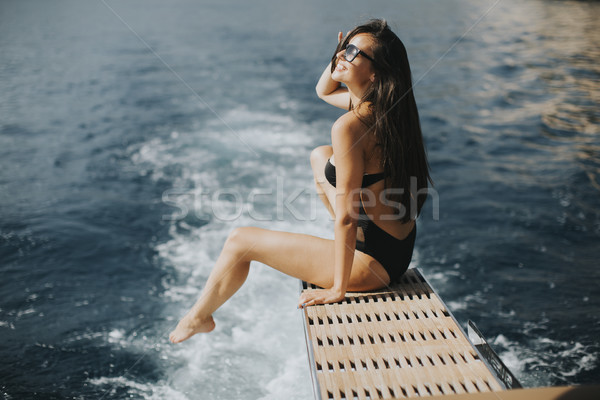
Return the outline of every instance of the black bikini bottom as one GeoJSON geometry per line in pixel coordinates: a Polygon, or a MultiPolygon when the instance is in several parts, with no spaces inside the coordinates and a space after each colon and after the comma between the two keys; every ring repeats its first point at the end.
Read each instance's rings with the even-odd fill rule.
{"type": "Polygon", "coordinates": [[[394,237],[377,226],[367,215],[361,203],[359,213],[358,227],[362,228],[364,236],[364,241],[356,241],[356,249],[371,256],[381,263],[387,272],[391,280],[391,283],[395,283],[408,268],[411,260],[416,236],[416,222],[413,229],[405,239],[401,240],[394,237]]]}

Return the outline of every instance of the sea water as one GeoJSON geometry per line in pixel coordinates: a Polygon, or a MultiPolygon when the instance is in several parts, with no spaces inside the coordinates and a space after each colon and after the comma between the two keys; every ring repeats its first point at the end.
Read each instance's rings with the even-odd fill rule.
{"type": "Polygon", "coordinates": [[[215,314],[216,330],[176,346],[168,343],[168,333],[199,294],[230,230],[248,225],[333,238],[333,224],[314,191],[308,155],[314,147],[329,143],[331,123],[343,112],[317,100],[313,87],[335,48],[337,31],[346,31],[370,17],[384,17],[407,45],[437,197],[428,200],[421,218],[413,265],[421,269],[462,325],[471,318],[525,386],[597,383],[600,379],[599,247],[600,231],[600,56],[599,3],[591,2],[515,1],[301,2],[253,1],[23,1],[0,2],[0,393],[3,398],[310,399],[311,386],[300,313],[297,309],[298,281],[255,263],[244,287],[215,314]]]}

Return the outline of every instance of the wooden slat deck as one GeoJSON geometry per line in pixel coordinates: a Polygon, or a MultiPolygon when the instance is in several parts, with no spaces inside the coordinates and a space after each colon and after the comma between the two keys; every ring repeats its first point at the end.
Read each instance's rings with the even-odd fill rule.
{"type": "MultiPolygon", "coordinates": [[[[306,307],[304,311],[305,332],[311,367],[315,397],[322,399],[384,399],[498,391],[504,388],[483,361],[436,293],[416,269],[409,269],[404,275],[400,283],[384,290],[366,293],[347,293],[345,300],[339,303],[306,307]]],[[[316,287],[303,283],[303,290],[311,290],[316,287]]]]}

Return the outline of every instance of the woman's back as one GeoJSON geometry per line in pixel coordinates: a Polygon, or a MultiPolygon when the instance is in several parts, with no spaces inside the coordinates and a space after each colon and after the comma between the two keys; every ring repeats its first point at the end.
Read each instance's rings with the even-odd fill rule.
{"type": "MultiPolygon", "coordinates": [[[[413,229],[415,224],[414,219],[406,223],[401,221],[403,216],[402,212],[409,212],[398,203],[391,200],[386,196],[393,192],[403,189],[386,187],[385,174],[383,174],[384,179],[379,180],[361,190],[361,202],[368,218],[386,232],[395,238],[401,240],[407,237],[413,229]]],[[[362,160],[364,167],[364,174],[373,175],[383,173],[383,158],[381,152],[381,148],[377,143],[376,138],[371,127],[363,123],[367,116],[357,110],[348,112],[343,117],[356,129],[362,131],[360,135],[361,139],[355,143],[361,148],[362,160]]],[[[335,166],[335,154],[330,157],[331,164],[335,166]]],[[[359,228],[357,239],[361,240],[362,233],[359,228]]]]}

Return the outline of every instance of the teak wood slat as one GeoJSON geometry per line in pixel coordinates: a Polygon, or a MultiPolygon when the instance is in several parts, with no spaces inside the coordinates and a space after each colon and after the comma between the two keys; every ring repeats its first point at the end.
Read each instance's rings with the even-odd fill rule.
{"type": "MultiPolygon", "coordinates": [[[[400,283],[388,288],[372,292],[348,293],[341,303],[304,307],[305,332],[311,367],[315,397],[321,399],[351,400],[384,399],[432,396],[498,391],[505,389],[480,357],[443,303],[417,269],[409,269],[403,276],[400,283]]],[[[303,284],[303,290],[315,290],[315,286],[303,284]]]]}

